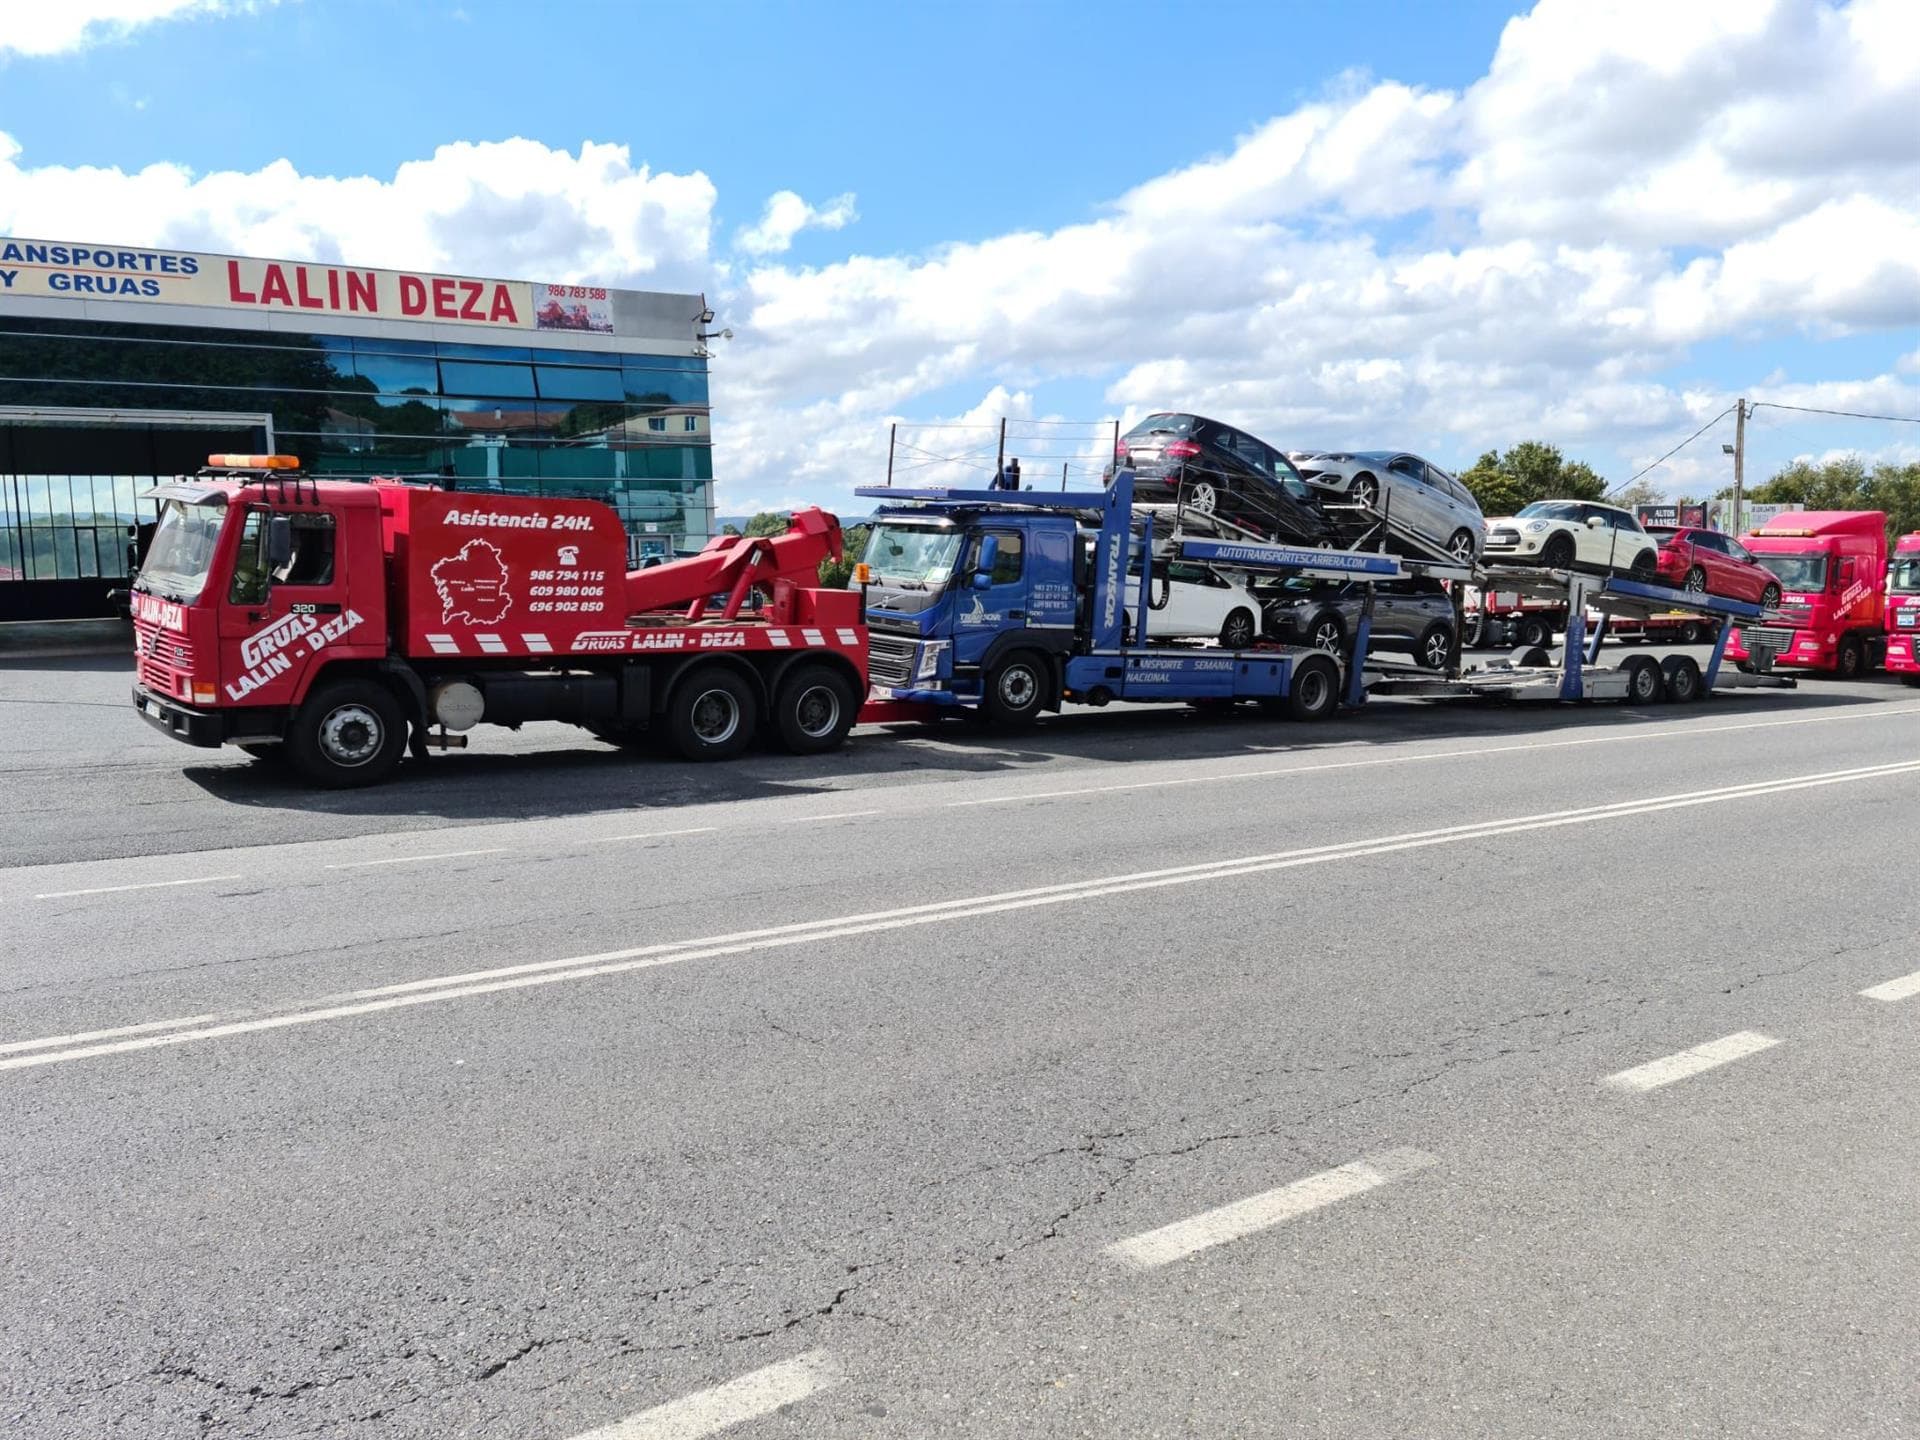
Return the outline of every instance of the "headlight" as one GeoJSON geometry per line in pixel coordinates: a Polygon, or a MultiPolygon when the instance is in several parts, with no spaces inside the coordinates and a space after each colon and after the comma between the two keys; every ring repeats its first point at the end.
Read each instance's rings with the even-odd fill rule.
{"type": "Polygon", "coordinates": [[[944,640],[925,642],[921,645],[916,671],[916,679],[924,680],[934,678],[938,673],[940,657],[948,642],[944,640]]]}
{"type": "Polygon", "coordinates": [[[1550,528],[1550,522],[1536,520],[1527,522],[1523,528],[1529,533],[1536,534],[1542,533],[1550,528]]]}

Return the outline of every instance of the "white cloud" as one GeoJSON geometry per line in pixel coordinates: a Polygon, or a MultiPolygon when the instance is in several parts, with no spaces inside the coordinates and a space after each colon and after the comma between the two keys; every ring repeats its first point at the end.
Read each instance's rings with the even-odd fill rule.
{"type": "Polygon", "coordinates": [[[796,235],[803,229],[840,230],[858,218],[853,194],[843,194],[818,207],[811,205],[794,191],[783,190],[768,198],[760,222],[740,230],[735,240],[736,247],[755,256],[782,253],[789,249],[796,235]]]}
{"type": "Polygon", "coordinates": [[[252,172],[195,173],[178,165],[156,164],[135,172],[93,167],[24,167],[18,143],[0,132],[0,232],[52,238],[72,237],[407,268],[442,269],[558,282],[589,279],[663,289],[699,289],[713,278],[709,249],[715,191],[705,174],[675,175],[634,164],[626,146],[587,143],[574,153],[525,139],[444,145],[426,159],[404,163],[390,177],[302,175],[284,159],[252,172]]]}
{"type": "Polygon", "coordinates": [[[0,58],[11,52],[20,56],[43,57],[81,49],[94,44],[124,39],[137,29],[163,20],[254,11],[275,0],[65,0],[58,4],[35,4],[28,0],[11,0],[0,15],[0,58]]]}

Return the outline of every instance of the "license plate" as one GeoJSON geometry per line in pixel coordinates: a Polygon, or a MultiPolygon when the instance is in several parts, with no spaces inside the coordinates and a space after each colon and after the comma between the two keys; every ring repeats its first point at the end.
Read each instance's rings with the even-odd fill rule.
{"type": "Polygon", "coordinates": [[[1920,625],[1920,611],[1908,610],[1899,613],[1897,623],[1901,628],[1914,628],[1920,625]]]}

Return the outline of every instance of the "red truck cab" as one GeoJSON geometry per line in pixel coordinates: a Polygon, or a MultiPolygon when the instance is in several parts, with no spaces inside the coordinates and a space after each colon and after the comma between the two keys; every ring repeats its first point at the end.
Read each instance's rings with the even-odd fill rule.
{"type": "Polygon", "coordinates": [[[1887,647],[1886,666],[1889,672],[1903,675],[1909,684],[1920,684],[1920,531],[1902,537],[1897,541],[1889,573],[1886,606],[1887,647]]]}
{"type": "Polygon", "coordinates": [[[1760,530],[1742,537],[1742,545],[1781,581],[1780,621],[1734,629],[1726,653],[1743,671],[1761,667],[1757,652],[1771,656],[1771,665],[1827,672],[1841,678],[1855,678],[1881,662],[1885,652],[1886,514],[1878,511],[1806,511],[1778,514],[1760,530]]]}

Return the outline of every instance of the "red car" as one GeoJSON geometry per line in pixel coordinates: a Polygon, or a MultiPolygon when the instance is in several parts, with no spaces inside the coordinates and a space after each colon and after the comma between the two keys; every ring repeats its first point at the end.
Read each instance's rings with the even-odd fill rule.
{"type": "Polygon", "coordinates": [[[1782,594],[1780,580],[1732,537],[1713,531],[1693,528],[1649,529],[1649,533],[1660,545],[1656,569],[1661,580],[1681,589],[1763,605],[1770,610],[1777,607],[1782,594]]]}

